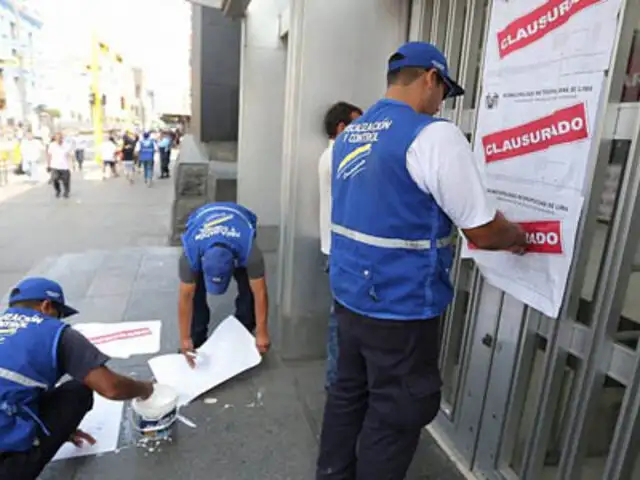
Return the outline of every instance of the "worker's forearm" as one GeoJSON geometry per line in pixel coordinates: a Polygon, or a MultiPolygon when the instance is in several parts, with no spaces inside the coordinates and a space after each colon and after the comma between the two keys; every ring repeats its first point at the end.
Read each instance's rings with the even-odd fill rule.
{"type": "Polygon", "coordinates": [[[109,398],[112,400],[127,400],[137,398],[139,397],[146,398],[153,392],[153,388],[150,382],[141,382],[125,376],[115,374],[116,380],[109,398]]]}
{"type": "Polygon", "coordinates": [[[178,310],[179,324],[179,329],[180,339],[182,340],[190,338],[191,334],[191,325],[193,306],[193,299],[186,296],[181,296],[179,300],[178,310]]]}
{"type": "Polygon", "coordinates": [[[254,300],[256,321],[256,331],[261,332],[268,333],[268,296],[266,292],[254,296],[254,300]]]}

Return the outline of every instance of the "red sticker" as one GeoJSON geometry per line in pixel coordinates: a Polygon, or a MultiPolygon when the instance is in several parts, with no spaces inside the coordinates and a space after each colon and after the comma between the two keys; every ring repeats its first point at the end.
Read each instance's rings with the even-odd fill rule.
{"type": "MultiPolygon", "coordinates": [[[[561,221],[552,221],[516,222],[522,227],[526,234],[527,252],[532,253],[559,254],[563,253],[561,229],[561,221]]],[[[470,250],[476,250],[479,248],[469,241],[468,244],[470,250]]]]}
{"type": "Polygon", "coordinates": [[[152,333],[150,329],[145,327],[146,328],[141,328],[122,331],[89,338],[92,343],[97,345],[119,340],[134,338],[151,335],[152,333]]]}
{"type": "Polygon", "coordinates": [[[544,150],[556,145],[564,144],[588,138],[588,134],[586,112],[584,103],[574,105],[558,110],[549,115],[524,124],[484,136],[482,140],[486,163],[508,159],[544,150]]]}
{"type": "Polygon", "coordinates": [[[572,17],[589,6],[603,2],[603,0],[549,0],[544,4],[510,23],[502,30],[497,33],[499,55],[502,58],[533,43],[567,23],[572,17]]]}

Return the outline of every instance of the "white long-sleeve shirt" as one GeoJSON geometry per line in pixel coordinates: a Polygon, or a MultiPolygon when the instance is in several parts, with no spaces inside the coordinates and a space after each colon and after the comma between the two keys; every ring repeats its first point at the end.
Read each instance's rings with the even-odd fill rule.
{"type": "Polygon", "coordinates": [[[43,145],[40,141],[36,139],[31,139],[25,138],[21,141],[20,148],[21,156],[25,162],[34,163],[39,161],[41,157],[43,150],[43,145]]]}
{"type": "Polygon", "coordinates": [[[330,255],[331,235],[331,182],[332,154],[334,141],[330,140],[329,144],[320,157],[318,165],[319,185],[320,200],[319,217],[321,248],[322,253],[326,255],[330,255]]]}

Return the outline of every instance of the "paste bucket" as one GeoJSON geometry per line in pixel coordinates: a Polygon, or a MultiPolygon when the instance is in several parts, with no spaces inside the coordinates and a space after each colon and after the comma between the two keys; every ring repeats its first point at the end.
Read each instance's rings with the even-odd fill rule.
{"type": "Polygon", "coordinates": [[[165,385],[155,384],[153,393],[148,399],[144,400],[138,398],[132,401],[132,413],[131,420],[134,428],[142,437],[156,440],[169,439],[172,427],[177,417],[177,410],[178,394],[173,388],[165,385]]]}

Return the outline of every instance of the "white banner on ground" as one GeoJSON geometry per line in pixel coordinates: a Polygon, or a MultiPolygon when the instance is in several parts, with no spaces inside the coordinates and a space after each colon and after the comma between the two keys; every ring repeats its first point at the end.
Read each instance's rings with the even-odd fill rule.
{"type": "Polygon", "coordinates": [[[157,353],[160,349],[161,329],[162,325],[160,319],[151,321],[108,323],[93,323],[77,324],[72,327],[77,330],[90,340],[93,344],[105,354],[115,358],[128,358],[133,355],[157,353]]]}
{"type": "Polygon", "coordinates": [[[221,323],[197,352],[196,367],[192,369],[182,354],[172,354],[155,357],[149,360],[149,365],[157,382],[173,387],[179,394],[179,405],[187,404],[200,395],[235,376],[261,363],[261,357],[255,345],[255,339],[235,317],[230,316],[221,323]]]}
{"type": "Polygon", "coordinates": [[[536,71],[538,76],[592,72],[602,72],[608,68],[615,37],[620,0],[494,0],[486,49],[484,79],[520,73],[536,71]]]}
{"type": "Polygon", "coordinates": [[[121,401],[114,401],[106,399],[94,392],[94,404],[92,409],[85,417],[78,428],[91,435],[96,439],[96,443],[93,445],[86,444],[81,447],[77,447],[69,442],[65,443],[56,454],[52,461],[70,458],[91,455],[96,455],[117,450],[121,422],[124,403],[121,401]]]}

